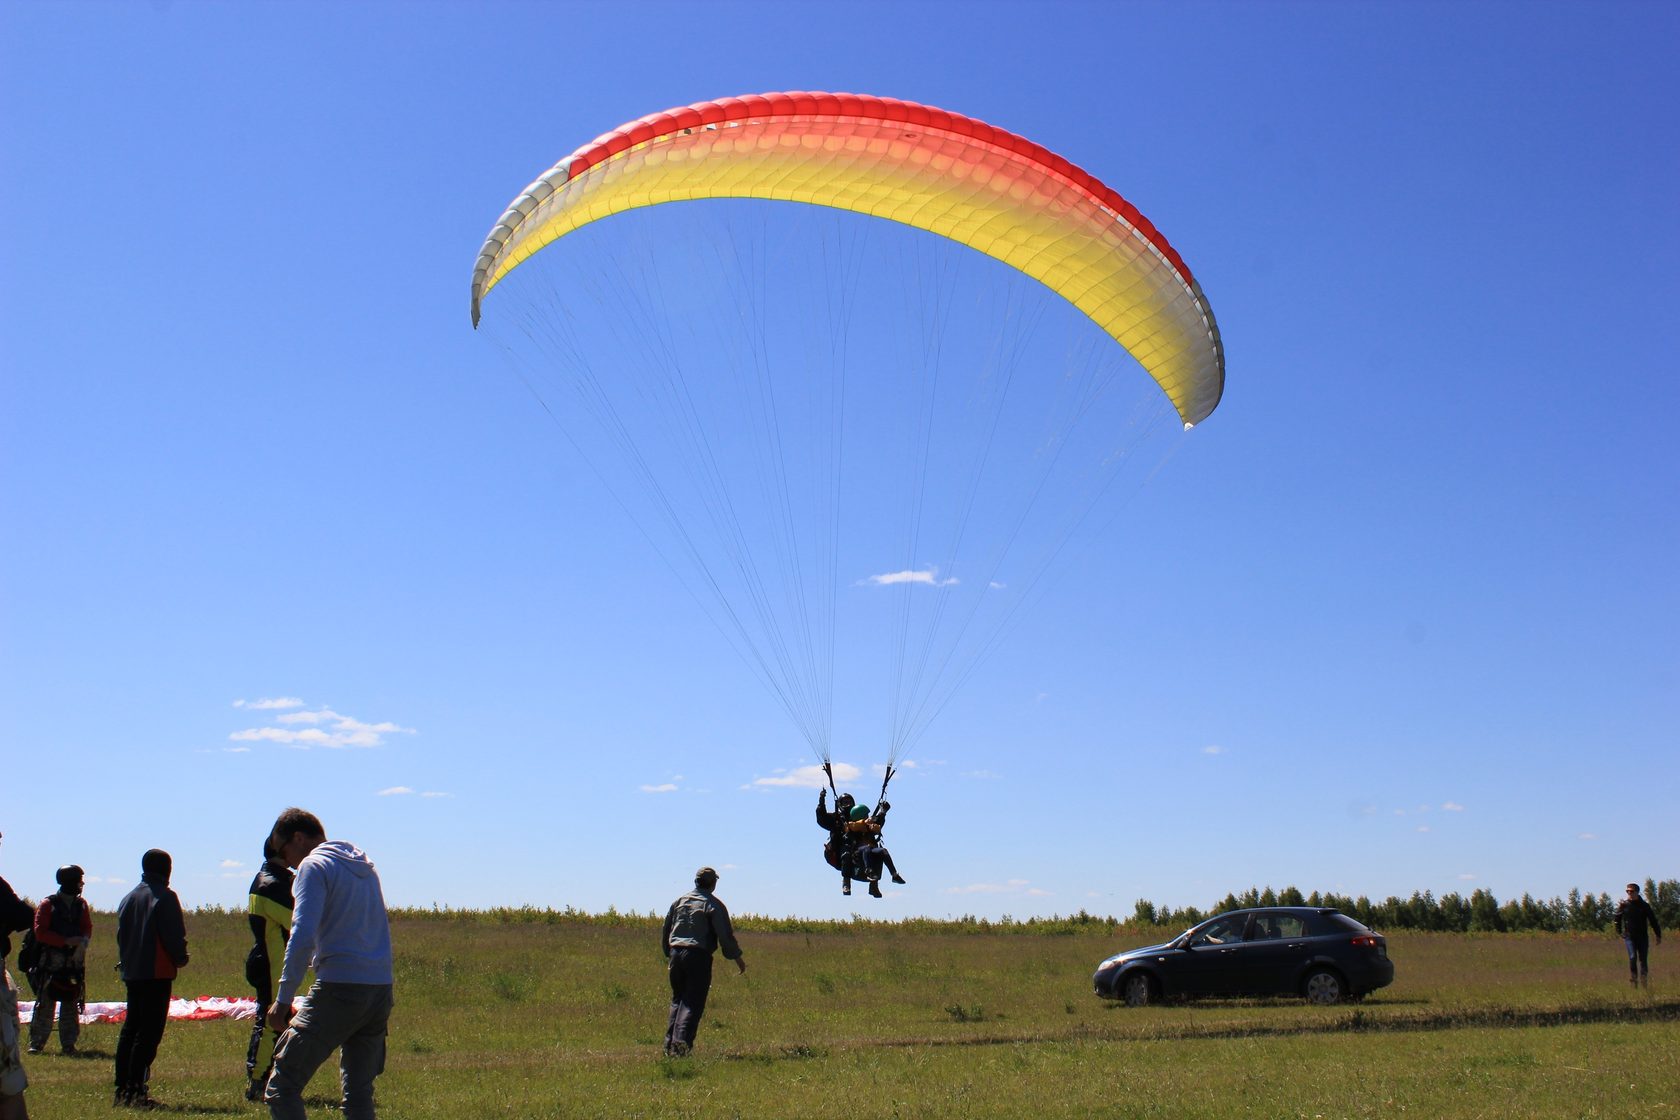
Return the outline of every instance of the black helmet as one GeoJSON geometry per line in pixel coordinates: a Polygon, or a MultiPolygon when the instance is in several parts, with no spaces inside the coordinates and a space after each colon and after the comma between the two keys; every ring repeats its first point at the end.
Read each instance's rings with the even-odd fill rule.
{"type": "Polygon", "coordinates": [[[85,878],[83,869],[77,865],[65,865],[58,869],[55,876],[57,884],[61,887],[66,887],[72,883],[81,884],[85,878]]]}

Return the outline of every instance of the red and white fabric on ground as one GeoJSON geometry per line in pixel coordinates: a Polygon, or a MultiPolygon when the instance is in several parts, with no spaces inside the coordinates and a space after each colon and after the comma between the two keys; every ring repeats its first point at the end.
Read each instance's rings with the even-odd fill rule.
{"type": "MultiPolygon", "coordinates": [[[[170,1002],[168,1016],[170,1020],[250,1020],[256,1017],[258,1009],[255,999],[201,996],[194,999],[175,999],[170,1002]]],[[[102,1023],[122,1023],[126,1016],[126,1005],[122,1002],[88,1002],[79,1017],[81,1024],[102,1023]]],[[[20,1001],[18,1005],[20,1022],[27,1023],[31,1022],[34,1002],[20,1001]]]]}

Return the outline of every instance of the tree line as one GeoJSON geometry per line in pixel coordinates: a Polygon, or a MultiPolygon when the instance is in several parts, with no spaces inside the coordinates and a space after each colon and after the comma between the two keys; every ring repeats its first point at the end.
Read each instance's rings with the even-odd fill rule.
{"type": "MultiPolygon", "coordinates": [[[[1193,906],[1176,909],[1141,899],[1135,903],[1133,923],[1185,928],[1224,911],[1267,906],[1332,907],[1373,928],[1454,932],[1602,932],[1612,927],[1619,897],[1572,889],[1567,896],[1540,900],[1527,893],[1501,903],[1491,891],[1477,888],[1467,897],[1453,891],[1437,898],[1430,890],[1415,892],[1407,899],[1392,895],[1380,901],[1328,892],[1305,894],[1292,885],[1278,892],[1269,886],[1263,890],[1252,887],[1240,895],[1232,892],[1205,912],[1193,906]]],[[[1680,879],[1645,880],[1642,890],[1665,932],[1680,925],[1680,879]]]]}

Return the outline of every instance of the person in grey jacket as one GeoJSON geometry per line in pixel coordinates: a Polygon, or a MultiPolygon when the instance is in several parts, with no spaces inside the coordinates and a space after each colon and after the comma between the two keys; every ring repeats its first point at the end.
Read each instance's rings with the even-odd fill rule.
{"type": "Polygon", "coordinates": [[[725,958],[734,961],[739,973],[746,970],[743,954],[736,940],[726,906],[712,893],[719,875],[711,867],[702,867],[696,872],[694,889],[678,898],[669,909],[662,931],[662,950],[667,960],[672,999],[664,1053],[675,1058],[690,1055],[709,992],[712,975],[713,952],[721,945],[725,958]]]}
{"type": "Polygon", "coordinates": [[[282,863],[295,869],[292,926],[268,1023],[281,1034],[263,1098],[274,1120],[305,1120],[302,1094],[314,1073],[335,1049],[340,1051],[342,1114],[347,1120],[374,1120],[374,1080],[384,1069],[388,1023],[393,1004],[393,969],[388,917],[378,873],[363,851],[344,841],[329,841],[318,818],[302,809],[288,808],[277,819],[270,839],[282,863]],[[304,975],[312,967],[316,977],[303,1010],[294,1016],[292,1005],[304,975]]]}

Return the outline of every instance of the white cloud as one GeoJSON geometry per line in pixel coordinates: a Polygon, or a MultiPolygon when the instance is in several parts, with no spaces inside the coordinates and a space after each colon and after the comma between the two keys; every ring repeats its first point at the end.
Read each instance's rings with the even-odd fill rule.
{"type": "Polygon", "coordinates": [[[1004,589],[1007,585],[1003,582],[994,580],[989,582],[989,589],[998,590],[1004,589]]]}
{"type": "Polygon", "coordinates": [[[1030,897],[1047,897],[1051,896],[1053,892],[1040,888],[1029,888],[1025,893],[1030,897]]]}
{"type": "Polygon", "coordinates": [[[230,747],[228,748],[224,748],[223,753],[251,753],[251,748],[247,747],[230,747]]]}
{"type": "Polygon", "coordinates": [[[223,869],[235,869],[244,867],[245,865],[242,861],[231,859],[225,859],[220,862],[219,867],[223,869]]]}
{"type": "Polygon", "coordinates": [[[290,697],[264,698],[253,701],[240,699],[233,702],[234,707],[249,710],[281,710],[301,707],[305,705],[302,699],[290,697]]]}
{"type": "Polygon", "coordinates": [[[944,587],[957,584],[959,580],[955,577],[940,580],[937,575],[937,567],[918,570],[906,570],[868,576],[862,583],[877,586],[888,586],[904,584],[944,587]]]}
{"type": "Polygon", "coordinates": [[[639,788],[642,792],[653,793],[662,793],[673,792],[677,790],[678,786],[674,783],[669,782],[656,785],[643,784],[639,788]]]}
{"type": "MultiPolygon", "coordinates": [[[[773,776],[757,778],[750,784],[755,787],[777,787],[815,789],[826,788],[829,784],[828,776],[820,766],[809,764],[789,771],[781,770],[775,771],[773,776]]],[[[854,765],[836,762],[831,764],[835,783],[839,784],[854,781],[861,776],[862,771],[854,765]]]]}
{"type": "Polygon", "coordinates": [[[1420,833],[1427,833],[1431,831],[1430,825],[1422,825],[1417,827],[1416,831],[1420,833]]]}
{"type": "Polygon", "coordinates": [[[377,791],[376,796],[386,797],[384,796],[407,795],[416,792],[410,787],[402,786],[398,785],[377,791]]]}
{"type": "Polygon", "coordinates": [[[1585,832],[1578,834],[1578,839],[1584,841],[1595,841],[1599,838],[1596,834],[1588,832],[1585,832]]]}
{"type": "Polygon", "coordinates": [[[313,710],[290,712],[274,717],[274,722],[285,726],[249,728],[230,734],[229,739],[236,742],[255,741],[271,742],[299,749],[310,749],[317,746],[332,749],[377,747],[383,745],[385,736],[395,734],[414,734],[415,730],[387,721],[372,724],[323,707],[313,710]],[[298,725],[308,725],[300,729],[293,729],[298,725]]]}
{"type": "Polygon", "coordinates": [[[1461,873],[1456,877],[1460,880],[1465,881],[1476,880],[1478,877],[1477,873],[1461,873]]]}
{"type": "Polygon", "coordinates": [[[448,798],[454,795],[443,791],[427,791],[420,794],[422,798],[436,799],[437,798],[448,798]]]}
{"type": "Polygon", "coordinates": [[[958,894],[976,894],[1021,893],[1028,885],[1028,880],[1022,879],[1012,879],[1002,883],[978,883],[965,886],[951,887],[945,889],[945,893],[958,894]]]}
{"type": "Polygon", "coordinates": [[[1212,756],[1222,755],[1228,752],[1222,745],[1213,744],[1201,748],[1201,753],[1212,756]]]}
{"type": "Polygon", "coordinates": [[[1442,811],[1461,812],[1465,811],[1465,806],[1461,804],[1451,801],[1446,801],[1441,806],[1442,811]]]}

